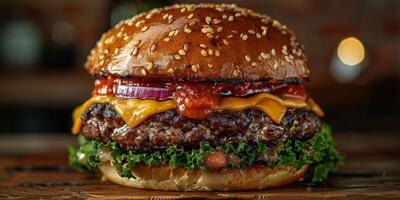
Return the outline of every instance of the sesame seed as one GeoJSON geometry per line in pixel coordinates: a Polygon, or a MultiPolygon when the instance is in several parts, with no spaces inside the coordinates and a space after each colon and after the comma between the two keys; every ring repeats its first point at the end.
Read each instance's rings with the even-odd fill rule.
{"type": "Polygon", "coordinates": [[[281,52],[285,55],[289,54],[287,52],[287,46],[285,45],[283,45],[281,52]]]}
{"type": "Polygon", "coordinates": [[[229,22],[234,21],[234,15],[233,17],[232,15],[228,17],[228,21],[231,21],[229,22]]]}
{"type": "Polygon", "coordinates": [[[232,38],[234,36],[231,34],[226,37],[228,38],[232,38]]]}
{"type": "Polygon", "coordinates": [[[202,48],[206,48],[208,47],[204,44],[203,44],[198,45],[202,48]]]}
{"type": "Polygon", "coordinates": [[[206,16],[205,21],[208,25],[209,24],[213,21],[212,20],[210,16],[206,16]]]}
{"type": "Polygon", "coordinates": [[[152,44],[150,50],[152,52],[154,52],[156,49],[156,44],[152,44]]]}
{"type": "Polygon", "coordinates": [[[227,15],[225,14],[223,14],[222,18],[225,19],[227,19],[227,15]]]}
{"type": "Polygon", "coordinates": [[[223,39],[223,43],[226,45],[228,45],[229,44],[227,40],[225,39],[223,39]]]}
{"type": "Polygon", "coordinates": [[[262,35],[265,36],[267,33],[267,29],[265,29],[262,31],[262,35]]]}
{"type": "Polygon", "coordinates": [[[220,52],[217,50],[215,50],[215,56],[218,57],[220,56],[220,52]]]}
{"type": "Polygon", "coordinates": [[[189,24],[189,26],[192,26],[196,24],[196,21],[191,21],[189,24]]]}
{"type": "Polygon", "coordinates": [[[284,57],[287,62],[291,62],[290,61],[288,56],[286,56],[284,57]]]}
{"type": "Polygon", "coordinates": [[[183,49],[186,51],[188,51],[188,44],[186,43],[183,45],[183,49]]]}
{"type": "Polygon", "coordinates": [[[203,49],[202,51],[201,49],[201,55],[206,57],[207,55],[208,57],[207,51],[203,49]]]}
{"type": "Polygon", "coordinates": [[[261,23],[267,24],[269,21],[269,19],[265,18],[261,20],[263,22],[261,23]]]}
{"type": "Polygon", "coordinates": [[[186,11],[186,8],[182,8],[180,11],[181,13],[182,11],[182,13],[186,11]]]}
{"type": "Polygon", "coordinates": [[[245,60],[249,62],[251,61],[251,60],[250,56],[246,54],[245,56],[245,60]]]}
{"type": "Polygon", "coordinates": [[[165,42],[168,42],[172,39],[168,37],[167,37],[163,39],[165,42]]]}
{"type": "Polygon", "coordinates": [[[213,65],[209,63],[207,64],[210,69],[211,67],[212,69],[213,65]]]}
{"type": "Polygon", "coordinates": [[[282,34],[285,35],[287,34],[287,31],[281,31],[282,34]]]}
{"type": "Polygon", "coordinates": [[[236,18],[237,17],[240,17],[242,15],[239,13],[235,13],[236,18]]]}
{"type": "Polygon", "coordinates": [[[169,32],[168,35],[170,37],[171,37],[175,34],[175,30],[173,30],[169,32]]]}
{"type": "Polygon", "coordinates": [[[129,39],[129,36],[123,36],[125,37],[122,39],[127,40],[129,39]]]}
{"type": "Polygon", "coordinates": [[[240,70],[239,69],[235,69],[233,72],[234,77],[235,76],[238,76],[240,74],[240,70]]]}
{"type": "Polygon", "coordinates": [[[275,27],[281,28],[281,25],[279,21],[275,20],[273,20],[273,24],[271,24],[275,27]]]}
{"type": "Polygon", "coordinates": [[[167,19],[169,14],[167,13],[168,14],[164,14],[162,17],[162,19],[165,19],[163,20],[167,19]]]}
{"type": "Polygon", "coordinates": [[[213,38],[214,37],[212,33],[208,33],[205,35],[209,38],[213,38]]]}
{"type": "Polygon", "coordinates": [[[302,54],[302,49],[299,49],[297,53],[298,56],[301,56],[302,54]]]}
{"type": "Polygon", "coordinates": [[[276,52],[274,48],[272,49],[271,50],[271,55],[274,56],[276,55],[276,52]]]}
{"type": "Polygon", "coordinates": [[[105,44],[111,44],[114,40],[114,36],[113,36],[109,37],[109,38],[105,40],[105,44]]]}
{"type": "Polygon", "coordinates": [[[142,24],[142,21],[139,21],[135,23],[135,26],[138,27],[142,24]]]}
{"type": "Polygon", "coordinates": [[[186,55],[186,51],[182,49],[181,48],[178,52],[178,54],[183,56],[186,55]]]}
{"type": "Polygon", "coordinates": [[[174,35],[175,36],[177,36],[179,34],[179,30],[177,30],[179,29],[175,30],[174,35]]]}
{"type": "Polygon", "coordinates": [[[277,69],[278,65],[277,61],[274,61],[273,68],[275,71],[277,69]]]}
{"type": "Polygon", "coordinates": [[[169,74],[174,73],[174,69],[173,68],[169,68],[167,71],[167,73],[171,73],[169,74]]]}
{"type": "Polygon", "coordinates": [[[255,31],[251,29],[249,29],[248,32],[250,34],[255,34],[255,31]]]}
{"type": "Polygon", "coordinates": [[[134,46],[138,46],[140,44],[141,40],[135,40],[133,43],[134,46]]]}
{"type": "Polygon", "coordinates": [[[192,13],[188,15],[188,19],[192,19],[194,16],[194,14],[192,13]]]}
{"type": "Polygon", "coordinates": [[[141,73],[144,75],[146,75],[146,70],[145,69],[141,69],[141,73]]]}
{"type": "Polygon", "coordinates": [[[241,37],[242,40],[247,40],[248,36],[245,34],[244,33],[241,37]]]}
{"type": "Polygon", "coordinates": [[[258,33],[256,33],[256,38],[260,39],[261,37],[262,36],[258,33]]]}
{"type": "Polygon", "coordinates": [[[208,49],[208,55],[212,56],[213,54],[213,50],[212,49],[208,49]]]}
{"type": "Polygon", "coordinates": [[[180,60],[181,58],[181,56],[177,54],[173,55],[173,58],[177,60],[180,60]]]}
{"type": "Polygon", "coordinates": [[[217,24],[216,25],[221,23],[221,20],[217,19],[216,17],[214,20],[213,18],[213,24],[217,24]]]}
{"type": "Polygon", "coordinates": [[[214,29],[213,28],[209,26],[205,26],[202,30],[204,29],[205,33],[209,32],[210,33],[214,33],[214,29]]]}
{"type": "Polygon", "coordinates": [[[149,19],[154,15],[152,13],[148,13],[145,18],[148,19],[149,19]]]}
{"type": "Polygon", "coordinates": [[[191,67],[192,71],[197,72],[199,67],[199,65],[195,64],[197,65],[192,65],[191,67]]]}
{"type": "Polygon", "coordinates": [[[118,38],[121,38],[122,36],[122,32],[119,32],[117,35],[118,38]]]}
{"type": "Polygon", "coordinates": [[[141,30],[142,32],[146,32],[144,31],[148,30],[149,27],[148,26],[144,26],[141,30]]]}
{"type": "Polygon", "coordinates": [[[218,27],[217,30],[217,32],[222,32],[223,31],[223,27],[218,27]]]}
{"type": "Polygon", "coordinates": [[[260,53],[257,58],[259,61],[263,61],[263,59],[260,53]]]}
{"type": "Polygon", "coordinates": [[[138,48],[136,47],[131,51],[130,55],[132,56],[136,56],[138,53],[138,48]]]}
{"type": "Polygon", "coordinates": [[[169,15],[168,18],[168,24],[172,23],[173,21],[173,15],[169,15]]]}
{"type": "Polygon", "coordinates": [[[187,28],[186,29],[185,27],[184,32],[189,33],[193,32],[192,31],[191,29],[187,28]]]}
{"type": "Polygon", "coordinates": [[[252,66],[254,67],[258,64],[256,62],[252,62],[251,65],[252,66]]]}
{"type": "Polygon", "coordinates": [[[146,69],[148,70],[152,69],[154,64],[151,62],[147,62],[145,66],[146,69]]]}
{"type": "Polygon", "coordinates": [[[265,52],[261,52],[261,54],[260,54],[263,59],[267,59],[267,54],[265,52]]]}

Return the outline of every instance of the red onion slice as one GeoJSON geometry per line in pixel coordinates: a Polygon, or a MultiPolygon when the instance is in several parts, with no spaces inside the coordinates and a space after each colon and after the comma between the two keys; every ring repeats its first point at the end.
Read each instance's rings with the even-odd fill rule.
{"type": "Polygon", "coordinates": [[[163,100],[172,98],[172,92],[171,90],[167,88],[147,87],[138,86],[122,85],[119,85],[115,86],[114,91],[115,96],[120,97],[129,98],[148,99],[163,100]]]}

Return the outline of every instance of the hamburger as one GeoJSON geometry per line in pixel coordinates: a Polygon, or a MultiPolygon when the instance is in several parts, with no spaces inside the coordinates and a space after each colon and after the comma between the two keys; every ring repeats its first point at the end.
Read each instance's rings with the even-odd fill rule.
{"type": "Polygon", "coordinates": [[[102,174],[103,178],[124,186],[147,189],[192,191],[241,190],[263,189],[288,184],[303,178],[315,182],[324,181],[329,173],[335,171],[342,158],[335,148],[328,125],[322,122],[323,111],[302,86],[309,78],[310,72],[302,45],[297,40],[293,32],[284,25],[268,16],[248,9],[226,4],[182,4],[149,11],[123,21],[104,34],[88,56],[85,68],[94,78],[92,97],[74,110],[72,133],[79,134],[80,147],[69,147],[70,166],[81,171],[86,170],[102,174]]]}

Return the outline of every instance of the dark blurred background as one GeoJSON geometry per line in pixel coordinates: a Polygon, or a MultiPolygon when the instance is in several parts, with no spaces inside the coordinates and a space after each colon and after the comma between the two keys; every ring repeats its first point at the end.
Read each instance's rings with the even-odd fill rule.
{"type": "MultiPolygon", "coordinates": [[[[124,0],[115,1],[107,0],[71,0],[0,0],[0,133],[68,133],[71,125],[71,113],[73,108],[89,97],[93,84],[93,79],[82,69],[86,56],[102,34],[121,19],[127,18],[152,8],[180,2],[188,2],[195,3],[200,1],[124,0]]],[[[233,3],[263,12],[280,21],[296,32],[299,40],[305,45],[312,73],[311,82],[307,83],[308,90],[322,107],[326,113],[325,120],[331,124],[336,132],[371,130],[397,131],[400,121],[400,1],[392,0],[367,1],[362,0],[239,0],[235,1],[212,1],[233,3]]]]}

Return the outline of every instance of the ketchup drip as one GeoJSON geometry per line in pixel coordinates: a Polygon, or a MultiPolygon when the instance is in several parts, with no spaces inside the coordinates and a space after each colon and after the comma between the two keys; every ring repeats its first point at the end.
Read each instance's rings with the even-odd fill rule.
{"type": "Polygon", "coordinates": [[[92,92],[92,96],[102,95],[109,96],[113,96],[114,92],[113,87],[114,89],[114,79],[110,78],[106,78],[108,79],[96,79],[95,82],[94,90],[92,92]]]}
{"type": "Polygon", "coordinates": [[[189,118],[194,119],[204,119],[208,117],[212,112],[212,108],[219,104],[220,96],[219,91],[216,90],[208,85],[204,84],[198,84],[191,83],[187,84],[178,84],[174,93],[173,98],[177,106],[177,111],[182,115],[189,118]]]}

